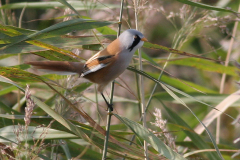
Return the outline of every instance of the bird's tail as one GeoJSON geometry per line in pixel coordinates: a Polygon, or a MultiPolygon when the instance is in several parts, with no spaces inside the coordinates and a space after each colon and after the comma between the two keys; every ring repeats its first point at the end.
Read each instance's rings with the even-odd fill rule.
{"type": "Polygon", "coordinates": [[[32,61],[30,62],[24,62],[27,64],[31,65],[35,68],[42,71],[56,74],[65,75],[77,74],[81,75],[82,72],[84,67],[84,64],[80,62],[76,62],[60,61],[41,61],[43,62],[36,61],[32,61]]]}

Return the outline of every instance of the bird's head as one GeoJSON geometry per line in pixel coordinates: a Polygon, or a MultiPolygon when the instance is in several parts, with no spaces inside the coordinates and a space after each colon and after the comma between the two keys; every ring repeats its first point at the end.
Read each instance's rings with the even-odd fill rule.
{"type": "Polygon", "coordinates": [[[142,33],[134,29],[129,29],[125,31],[119,36],[119,38],[120,42],[123,48],[129,51],[130,52],[134,52],[143,45],[144,41],[148,41],[147,40],[142,33]]]}

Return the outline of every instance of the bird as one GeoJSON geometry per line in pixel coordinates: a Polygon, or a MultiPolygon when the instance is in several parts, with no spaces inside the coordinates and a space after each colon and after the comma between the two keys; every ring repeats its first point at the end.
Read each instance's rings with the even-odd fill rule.
{"type": "Polygon", "coordinates": [[[58,61],[36,61],[24,62],[30,65],[39,70],[52,73],[63,75],[79,74],[81,78],[82,77],[98,85],[97,90],[101,94],[109,109],[113,111],[112,104],[109,104],[104,95],[103,92],[106,86],[124,72],[124,70],[128,67],[135,52],[138,49],[144,44],[144,42],[148,41],[140,31],[133,29],[128,29],[121,33],[119,37],[113,41],[104,49],[98,52],[90,58],[84,63],[80,62],[58,61]]]}

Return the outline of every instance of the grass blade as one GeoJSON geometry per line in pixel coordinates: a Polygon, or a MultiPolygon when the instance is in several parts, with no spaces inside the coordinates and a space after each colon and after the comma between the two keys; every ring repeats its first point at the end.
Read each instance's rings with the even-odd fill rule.
{"type": "Polygon", "coordinates": [[[213,61],[219,62],[219,60],[215,60],[210,58],[204,57],[197,55],[193,54],[178,50],[164,46],[156,44],[151,43],[149,42],[145,42],[143,46],[143,47],[156,50],[162,50],[172,53],[185,56],[190,57],[192,57],[204,59],[208,60],[213,61]]]}
{"type": "Polygon", "coordinates": [[[196,2],[188,0],[176,0],[182,3],[187,4],[191,6],[197,7],[209,10],[213,10],[217,11],[228,12],[233,13],[239,15],[240,13],[237,12],[230,9],[217,7],[212,6],[198,2],[196,2]]]}
{"type": "Polygon", "coordinates": [[[166,145],[158,138],[151,132],[138,123],[135,122],[124,117],[122,117],[116,114],[113,115],[120,120],[123,123],[127,126],[139,137],[146,141],[150,144],[151,144],[153,148],[166,158],[171,159],[185,160],[185,158],[180,155],[172,150],[171,148],[166,145]]]}
{"type": "MultiPolygon", "coordinates": [[[[131,71],[135,72],[142,75],[151,80],[155,82],[155,83],[159,83],[162,87],[167,87],[169,89],[182,95],[192,99],[196,101],[197,102],[201,103],[212,108],[212,109],[217,110],[217,111],[222,113],[230,118],[234,120],[234,118],[228,114],[224,113],[216,108],[215,108],[212,106],[204,102],[197,99],[190,95],[175,88],[163,82],[156,79],[148,74],[133,67],[129,66],[127,69],[131,71]]],[[[183,102],[182,99],[181,102],[183,102]]]]}
{"type": "Polygon", "coordinates": [[[176,100],[179,102],[188,109],[201,124],[204,128],[209,136],[210,140],[211,138],[212,143],[214,146],[216,150],[216,151],[221,159],[223,159],[223,158],[215,141],[212,135],[205,125],[202,122],[189,107],[175,94],[167,87],[167,86],[163,85],[162,86],[165,90],[166,91],[176,100]]]}
{"type": "MultiPolygon", "coordinates": [[[[186,128],[188,128],[186,129],[181,130],[188,136],[189,136],[192,141],[192,142],[197,148],[202,149],[206,149],[211,147],[198,135],[199,134],[194,133],[191,128],[182,118],[177,115],[179,114],[177,114],[170,109],[170,107],[168,107],[163,103],[160,101],[162,104],[162,105],[165,109],[171,118],[175,123],[184,127],[186,128]],[[187,130],[188,129],[190,129],[189,130],[187,130]],[[189,131],[190,130],[191,130],[192,131],[189,131]]],[[[220,158],[216,155],[218,154],[212,153],[206,153],[206,156],[210,159],[217,159],[215,158],[219,159],[220,158]]]]}
{"type": "MultiPolygon", "coordinates": [[[[201,121],[207,126],[208,126],[218,117],[227,109],[240,98],[240,90],[237,90],[239,91],[233,93],[220,102],[215,108],[219,110],[221,110],[221,112],[216,111],[218,110],[213,110],[207,114],[203,120],[201,121]]],[[[203,126],[199,124],[195,129],[194,129],[196,133],[201,134],[204,130],[203,126]]]]}
{"type": "MultiPolygon", "coordinates": [[[[23,41],[29,40],[31,38],[37,39],[42,38],[48,38],[53,37],[58,35],[62,35],[73,31],[76,30],[80,30],[91,29],[100,27],[112,24],[117,22],[101,21],[92,20],[84,19],[72,19],[74,20],[70,20],[59,23],[51,26],[42,30],[29,35],[21,35],[17,37],[14,38],[14,42],[1,48],[1,52],[2,51],[7,48],[23,41]]],[[[0,28],[4,28],[6,27],[1,25],[0,28]]],[[[11,35],[11,32],[10,33],[11,35]]]]}
{"type": "MultiPolygon", "coordinates": [[[[41,2],[28,2],[12,3],[6,4],[1,6],[0,9],[21,9],[25,7],[28,8],[43,9],[47,9],[66,8],[67,6],[59,2],[51,1],[43,1],[41,2]]],[[[88,8],[87,9],[86,5],[90,5],[91,2],[85,1],[86,2],[79,1],[69,0],[71,1],[66,1],[77,10],[87,10],[88,8]]],[[[99,5],[95,6],[95,9],[104,9],[115,8],[119,8],[119,5],[111,4],[110,3],[108,4],[104,3],[104,5],[99,5]]]]}
{"type": "Polygon", "coordinates": [[[56,0],[61,3],[65,6],[69,8],[73,11],[78,15],[80,16],[80,14],[74,9],[76,8],[74,8],[65,0],[56,0]]]}
{"type": "Polygon", "coordinates": [[[20,89],[20,90],[24,92],[25,90],[17,84],[11,80],[7,78],[2,75],[0,75],[0,81],[6,83],[12,84],[13,85],[20,89]]]}

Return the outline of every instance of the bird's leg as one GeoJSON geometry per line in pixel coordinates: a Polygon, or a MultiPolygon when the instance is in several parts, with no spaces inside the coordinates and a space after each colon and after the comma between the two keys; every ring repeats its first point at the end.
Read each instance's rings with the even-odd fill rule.
{"type": "Polygon", "coordinates": [[[113,104],[109,104],[109,102],[108,102],[102,92],[101,94],[108,107],[112,112],[113,110],[113,104]]]}

